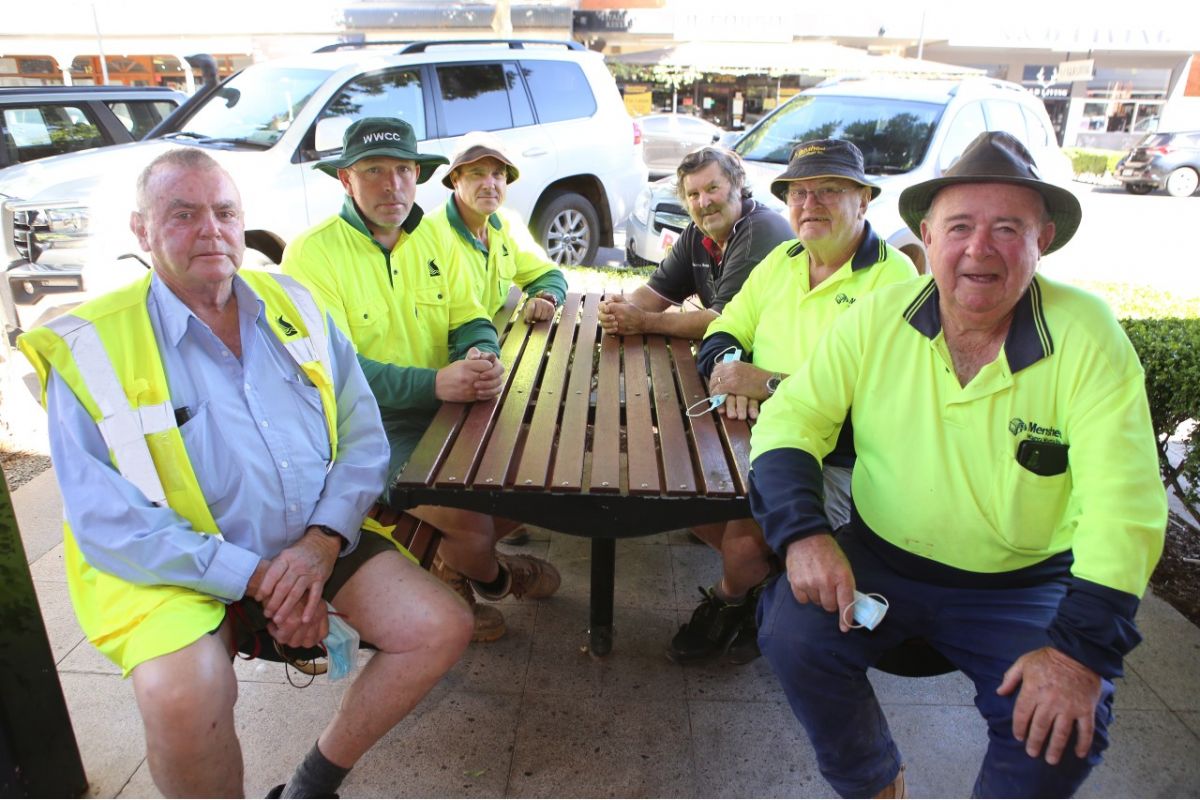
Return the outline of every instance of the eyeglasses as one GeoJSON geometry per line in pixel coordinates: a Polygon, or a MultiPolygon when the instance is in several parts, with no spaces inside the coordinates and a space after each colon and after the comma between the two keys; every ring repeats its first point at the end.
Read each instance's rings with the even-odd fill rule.
{"type": "Polygon", "coordinates": [[[834,187],[826,186],[811,190],[795,187],[790,187],[786,194],[787,203],[797,205],[804,205],[809,196],[814,196],[818,203],[826,204],[837,199],[851,189],[847,187],[834,187]]]}

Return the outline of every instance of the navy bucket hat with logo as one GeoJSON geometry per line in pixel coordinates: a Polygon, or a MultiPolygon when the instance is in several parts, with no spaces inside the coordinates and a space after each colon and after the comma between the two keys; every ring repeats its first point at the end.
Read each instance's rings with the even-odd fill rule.
{"type": "Polygon", "coordinates": [[[420,170],[416,183],[423,183],[429,179],[438,166],[448,164],[448,159],[440,155],[422,154],[418,152],[413,128],[403,120],[385,117],[369,117],[358,120],[347,129],[343,138],[343,149],[342,154],[319,162],[313,167],[333,177],[337,177],[337,170],[347,168],[362,159],[372,157],[385,157],[415,161],[419,166],[420,170]]]}
{"type": "Polygon", "coordinates": [[[881,188],[868,180],[864,171],[864,159],[860,149],[851,142],[837,139],[805,140],[793,148],[786,171],[771,182],[770,192],[786,204],[789,185],[792,181],[832,177],[847,179],[871,189],[872,200],[880,194],[881,188]]]}

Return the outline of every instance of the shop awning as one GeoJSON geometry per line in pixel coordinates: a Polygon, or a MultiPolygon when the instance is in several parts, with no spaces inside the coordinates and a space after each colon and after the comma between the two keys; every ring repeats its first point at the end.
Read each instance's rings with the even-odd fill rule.
{"type": "Polygon", "coordinates": [[[982,74],[982,70],[899,56],[873,55],[866,51],[825,42],[770,43],[759,42],[685,42],[670,47],[606,57],[610,62],[703,73],[788,75],[793,74],[823,76],[846,75],[866,76],[959,77],[982,74]]]}

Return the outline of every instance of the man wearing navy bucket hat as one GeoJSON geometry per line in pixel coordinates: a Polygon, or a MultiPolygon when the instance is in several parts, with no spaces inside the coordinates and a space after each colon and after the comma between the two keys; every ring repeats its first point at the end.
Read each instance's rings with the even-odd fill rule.
{"type": "MultiPolygon", "coordinates": [[[[341,212],[300,235],[285,250],[282,269],[305,283],[327,308],[336,325],[351,339],[379,407],[391,449],[387,486],[394,482],[443,401],[464,402],[490,399],[499,393],[503,380],[497,333],[481,303],[451,230],[424,222],[424,212],[415,202],[416,185],[427,181],[447,158],[418,152],[414,129],[400,118],[371,117],[358,120],[346,130],[342,155],[319,162],[315,168],[339,180],[347,193],[341,212]]],[[[557,589],[561,578],[550,564],[533,556],[497,554],[493,526],[475,524],[482,515],[471,515],[466,522],[448,510],[420,507],[409,511],[442,529],[438,570],[471,604],[475,613],[475,640],[495,639],[504,631],[494,623],[495,612],[477,604],[460,579],[461,574],[491,600],[510,594],[531,598],[546,597],[557,589]]]]}
{"type": "Polygon", "coordinates": [[[1027,149],[1008,133],[988,132],[977,138],[943,177],[910,187],[900,195],[900,214],[927,248],[932,276],[879,289],[839,317],[805,364],[764,405],[752,438],[751,506],[769,545],[786,562],[786,577],[767,588],[758,608],[761,648],[813,743],[822,774],[843,797],[905,797],[904,764],[865,672],[902,643],[922,638],[976,686],[976,705],[987,721],[989,745],[971,794],[980,797],[1068,797],[1079,788],[1108,746],[1114,679],[1122,674],[1122,659],[1140,640],[1133,617],[1162,547],[1167,512],[1141,367],[1128,339],[1102,300],[1034,274],[1040,257],[1064,246],[1078,229],[1082,210],[1071,192],[1043,181],[1027,149]],[[821,466],[840,424],[852,420],[855,457],[850,525],[834,539],[821,504],[821,466]]]}

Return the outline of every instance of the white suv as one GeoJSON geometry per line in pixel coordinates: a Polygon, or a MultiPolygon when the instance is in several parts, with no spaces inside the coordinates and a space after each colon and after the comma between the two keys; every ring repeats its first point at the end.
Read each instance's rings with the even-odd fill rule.
{"type": "MultiPolygon", "coordinates": [[[[768,191],[771,181],[783,172],[795,144],[806,139],[839,138],[853,141],[864,154],[866,172],[883,190],[868,208],[868,219],[878,235],[910,256],[920,271],[926,270],[923,245],[901,220],[897,208],[899,193],[910,185],[940,176],[980,132],[997,130],[1010,132],[1029,148],[1044,177],[1066,188],[1072,179],[1071,165],[1058,146],[1054,131],[1042,102],[1018,84],[986,78],[956,80],[890,79],[834,79],[799,93],[754,126],[731,145],[744,161],[748,182],[756,199],[785,213],[783,204],[768,191]]],[[[626,229],[626,256],[630,264],[658,263],[690,219],[675,193],[675,180],[672,176],[650,185],[639,197],[626,229]]]]}
{"type": "MultiPolygon", "coordinates": [[[[612,246],[613,232],[627,217],[647,177],[639,131],[630,118],[601,56],[573,42],[502,41],[486,42],[417,42],[391,53],[339,44],[316,53],[253,65],[186,103],[144,142],[46,159],[0,171],[0,220],[11,303],[7,303],[9,326],[27,328],[94,294],[123,284],[145,269],[135,260],[120,257],[140,251],[128,228],[136,175],[145,164],[166,149],[182,145],[207,149],[231,172],[244,197],[248,243],[276,261],[284,242],[339,209],[344,193],[338,181],[311,169],[315,161],[340,152],[343,132],[353,121],[366,116],[398,116],[413,125],[422,151],[451,156],[463,134],[478,129],[494,131],[518,158],[522,177],[509,191],[508,205],[523,215],[553,260],[565,264],[592,263],[599,246],[612,246]]],[[[418,189],[417,202],[429,212],[450,194],[441,184],[442,169],[418,189]]]]}

